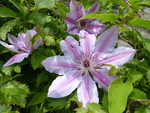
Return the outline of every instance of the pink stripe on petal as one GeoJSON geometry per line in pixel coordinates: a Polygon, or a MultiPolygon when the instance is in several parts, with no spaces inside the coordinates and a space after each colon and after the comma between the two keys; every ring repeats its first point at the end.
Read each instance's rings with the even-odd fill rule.
{"type": "Polygon", "coordinates": [[[43,61],[42,62],[43,67],[44,66],[46,70],[52,73],[52,72],[56,73],[60,75],[62,75],[68,71],[76,69],[78,69],[78,64],[71,60],[72,59],[67,58],[64,56],[52,56],[54,57],[49,57],[43,61]]]}
{"type": "Polygon", "coordinates": [[[103,59],[103,57],[107,57],[102,54],[107,54],[111,52],[113,51],[111,50],[113,50],[118,38],[118,31],[116,27],[111,27],[113,28],[108,29],[101,34],[97,40],[95,45],[96,47],[96,51],[98,54],[99,55],[99,59],[103,59]]]}
{"type": "Polygon", "coordinates": [[[76,13],[78,6],[78,5],[76,1],[75,0],[71,0],[70,5],[70,9],[72,13],[72,14],[76,14],[77,12],[76,13]]]}
{"type": "Polygon", "coordinates": [[[89,103],[93,103],[91,102],[98,103],[99,101],[97,88],[95,83],[90,76],[88,72],[86,72],[83,77],[83,79],[79,86],[77,90],[78,98],[79,102],[82,102],[83,103],[83,107],[87,108],[86,107],[86,104],[89,103]]]}
{"type": "Polygon", "coordinates": [[[100,7],[100,4],[97,2],[95,2],[88,10],[87,14],[98,11],[100,7]]]}
{"type": "Polygon", "coordinates": [[[89,55],[94,51],[95,47],[95,43],[96,39],[95,35],[89,35],[86,31],[82,30],[82,32],[81,30],[79,34],[80,40],[80,44],[84,52],[87,56],[91,56],[89,55]]]}
{"type": "Polygon", "coordinates": [[[133,58],[136,51],[136,50],[133,49],[128,47],[119,47],[113,51],[108,57],[100,62],[100,64],[111,64],[116,66],[117,67],[124,64],[128,62],[133,58]]]}
{"type": "Polygon", "coordinates": [[[66,14],[66,20],[65,21],[68,25],[69,23],[72,24],[77,24],[77,20],[74,20],[77,18],[73,18],[75,17],[71,14],[69,13],[66,14]]]}
{"type": "Polygon", "coordinates": [[[100,69],[98,70],[94,69],[92,70],[91,71],[91,72],[95,81],[98,83],[99,88],[105,88],[103,89],[108,90],[108,87],[111,82],[117,77],[115,76],[109,76],[108,74],[108,70],[106,69],[100,69]]]}
{"type": "Polygon", "coordinates": [[[19,62],[23,61],[23,59],[28,57],[29,54],[27,53],[20,53],[18,54],[17,54],[14,56],[8,61],[3,65],[3,67],[11,65],[15,63],[19,63],[19,62]]]}
{"type": "Polygon", "coordinates": [[[19,48],[14,45],[9,45],[6,43],[2,41],[0,41],[0,44],[4,46],[6,48],[14,52],[19,53],[20,53],[18,50],[18,49],[19,48]]]}
{"type": "Polygon", "coordinates": [[[59,98],[67,96],[73,91],[77,88],[82,79],[82,71],[76,70],[72,71],[70,71],[66,73],[65,74],[65,75],[58,77],[55,79],[49,88],[48,93],[48,97],[57,98],[59,98]]]}
{"type": "Polygon", "coordinates": [[[62,52],[67,56],[75,60],[79,60],[80,58],[80,49],[78,41],[76,41],[73,37],[69,36],[66,38],[66,39],[61,41],[60,44],[62,52]]]}

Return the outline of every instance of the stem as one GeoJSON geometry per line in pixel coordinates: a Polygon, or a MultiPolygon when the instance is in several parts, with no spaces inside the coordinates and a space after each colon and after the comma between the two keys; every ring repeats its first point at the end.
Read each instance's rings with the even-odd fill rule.
{"type": "Polygon", "coordinates": [[[127,3],[127,0],[122,0],[135,12],[138,17],[141,17],[138,13],[131,5],[128,1],[127,3]]]}
{"type": "Polygon", "coordinates": [[[126,39],[121,36],[118,37],[121,39],[132,46],[134,46],[134,44],[130,41],[126,39]]]}

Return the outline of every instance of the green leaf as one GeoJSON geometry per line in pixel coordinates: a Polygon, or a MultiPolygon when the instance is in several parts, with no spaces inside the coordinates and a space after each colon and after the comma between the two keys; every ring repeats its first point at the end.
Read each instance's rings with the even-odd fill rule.
{"type": "Polygon", "coordinates": [[[70,102],[66,99],[68,98],[50,98],[48,99],[49,103],[49,106],[53,108],[51,110],[57,109],[58,111],[58,109],[67,108],[70,104],[70,102]]]}
{"type": "Polygon", "coordinates": [[[4,67],[1,69],[4,74],[7,75],[11,75],[13,68],[13,66],[8,66],[4,67]]]}
{"type": "Polygon", "coordinates": [[[29,22],[33,23],[34,24],[38,24],[42,26],[43,26],[48,22],[52,20],[51,17],[52,16],[48,16],[44,14],[40,13],[33,13],[29,15],[29,22]]]}
{"type": "Polygon", "coordinates": [[[149,29],[150,29],[150,20],[149,20],[142,18],[136,18],[136,19],[128,21],[128,23],[126,24],[130,25],[134,25],[142,27],[149,29]]]}
{"type": "Polygon", "coordinates": [[[120,79],[117,79],[115,80],[109,85],[108,90],[108,99],[109,103],[108,110],[109,108],[109,113],[122,113],[125,109],[127,101],[128,96],[131,92],[133,89],[133,88],[132,84],[128,81],[127,80],[124,84],[120,79]]]}
{"type": "Polygon", "coordinates": [[[20,10],[20,12],[24,15],[22,16],[26,16],[28,14],[28,10],[26,6],[25,7],[22,3],[18,3],[18,1],[16,0],[9,0],[12,4],[13,2],[13,4],[16,8],[20,10]]]}
{"type": "Polygon", "coordinates": [[[28,93],[29,93],[29,91],[28,87],[24,84],[19,83],[16,81],[11,81],[7,82],[0,87],[0,98],[1,102],[0,103],[5,104],[16,104],[22,107],[25,107],[26,100],[24,99],[26,98],[28,93]]]}
{"type": "Polygon", "coordinates": [[[16,13],[12,10],[8,8],[4,7],[0,7],[0,17],[11,17],[16,18],[16,13]]]}
{"type": "Polygon", "coordinates": [[[150,108],[145,107],[147,106],[143,106],[137,109],[136,110],[134,113],[150,113],[150,108]]]}
{"type": "Polygon", "coordinates": [[[12,107],[9,105],[0,105],[0,113],[7,111],[11,111],[12,107]]]}
{"type": "Polygon", "coordinates": [[[122,0],[108,0],[120,6],[122,6],[128,9],[129,9],[129,8],[126,3],[122,0]]]}
{"type": "Polygon", "coordinates": [[[100,19],[105,21],[109,21],[114,23],[116,20],[116,16],[114,14],[110,13],[104,13],[100,14],[96,12],[95,12],[88,14],[78,20],[85,19],[100,19]]]}
{"type": "Polygon", "coordinates": [[[3,40],[7,39],[6,38],[7,33],[11,31],[13,27],[17,25],[18,23],[16,19],[12,20],[11,20],[5,23],[0,29],[0,38],[3,40]]]}
{"type": "Polygon", "coordinates": [[[37,87],[39,87],[41,83],[46,82],[48,80],[48,76],[46,76],[50,73],[46,71],[43,72],[38,75],[36,82],[37,80],[36,85],[37,83],[37,87]]]}
{"type": "Polygon", "coordinates": [[[60,13],[61,16],[63,20],[66,18],[66,13],[64,4],[60,3],[55,5],[57,6],[56,7],[59,9],[60,13]]]}
{"type": "Polygon", "coordinates": [[[108,92],[104,90],[104,95],[102,99],[102,109],[108,112],[108,92]]]}
{"type": "Polygon", "coordinates": [[[2,112],[5,113],[21,113],[18,111],[5,111],[7,112],[2,112]]]}
{"type": "Polygon", "coordinates": [[[110,75],[114,75],[118,72],[118,68],[112,67],[109,71],[109,75],[112,76],[110,75]]]}
{"type": "Polygon", "coordinates": [[[149,51],[150,51],[150,38],[144,37],[143,38],[143,47],[149,51]]]}
{"type": "Polygon", "coordinates": [[[41,62],[51,55],[55,55],[54,52],[53,53],[51,49],[49,49],[39,48],[37,49],[32,52],[31,59],[31,64],[34,70],[40,67],[42,67],[42,66],[41,62]],[[41,57],[38,57],[39,56],[41,57]]]}
{"type": "Polygon", "coordinates": [[[147,99],[147,94],[144,92],[138,89],[136,89],[134,88],[132,92],[129,96],[130,99],[136,99],[134,100],[139,99],[147,99]]]}
{"type": "Polygon", "coordinates": [[[143,74],[141,72],[133,70],[134,69],[130,69],[129,71],[128,69],[128,76],[127,77],[130,82],[135,83],[135,82],[140,80],[143,76],[143,74]]]}
{"type": "Polygon", "coordinates": [[[75,109],[76,113],[88,113],[88,110],[87,109],[82,107],[83,108],[77,108],[75,109]]]}
{"type": "Polygon", "coordinates": [[[28,104],[27,107],[32,105],[36,105],[44,101],[47,97],[47,91],[43,91],[43,92],[36,93],[35,95],[28,104]]]}
{"type": "Polygon", "coordinates": [[[44,37],[44,41],[47,46],[54,45],[55,45],[55,41],[54,38],[56,38],[52,35],[47,35],[44,37]]]}
{"type": "Polygon", "coordinates": [[[20,73],[21,71],[21,67],[17,65],[18,66],[15,66],[13,70],[17,73],[20,73]]]}
{"type": "Polygon", "coordinates": [[[87,103],[87,106],[88,110],[93,111],[101,109],[103,107],[99,104],[95,103],[87,103]]]}
{"type": "Polygon", "coordinates": [[[58,0],[34,0],[35,2],[35,8],[32,9],[37,9],[48,8],[52,8],[58,0]]]}

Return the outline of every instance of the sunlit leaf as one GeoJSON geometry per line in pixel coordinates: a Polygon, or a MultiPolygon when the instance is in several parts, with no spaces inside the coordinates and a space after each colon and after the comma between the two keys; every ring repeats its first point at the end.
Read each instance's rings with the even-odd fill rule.
{"type": "Polygon", "coordinates": [[[130,25],[134,25],[142,27],[149,29],[150,29],[150,20],[149,20],[142,18],[136,18],[133,20],[128,21],[129,26],[130,25]]]}
{"type": "Polygon", "coordinates": [[[11,111],[12,107],[13,106],[7,105],[0,105],[0,113],[2,113],[6,111],[11,111]]]}
{"type": "Polygon", "coordinates": [[[110,13],[104,13],[100,14],[96,12],[95,12],[88,14],[78,20],[85,19],[98,19],[106,21],[115,22],[116,20],[116,16],[114,14],[110,13]]]}
{"type": "Polygon", "coordinates": [[[108,98],[109,104],[108,109],[109,107],[109,113],[121,113],[125,110],[128,96],[131,92],[133,89],[133,88],[132,84],[128,81],[127,80],[124,84],[120,79],[117,79],[115,80],[109,85],[108,90],[108,98]]]}
{"type": "Polygon", "coordinates": [[[0,90],[0,101],[1,99],[0,103],[5,104],[16,104],[22,107],[25,107],[27,94],[29,93],[29,89],[28,88],[25,84],[19,83],[15,81],[10,81],[8,82],[4,83],[6,84],[1,85],[0,90]]]}
{"type": "Polygon", "coordinates": [[[11,17],[16,18],[16,13],[12,10],[8,8],[4,7],[0,7],[0,17],[11,17]]]}

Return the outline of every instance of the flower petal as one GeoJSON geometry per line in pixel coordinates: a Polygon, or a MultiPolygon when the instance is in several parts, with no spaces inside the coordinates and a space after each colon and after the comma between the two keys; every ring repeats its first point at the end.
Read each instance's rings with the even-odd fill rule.
{"type": "Polygon", "coordinates": [[[84,55],[90,56],[90,54],[94,51],[95,47],[94,49],[95,46],[95,43],[96,39],[95,35],[91,35],[86,32],[87,31],[82,30],[82,32],[81,30],[79,34],[80,40],[80,44],[82,48],[84,53],[86,54],[84,55]]]}
{"type": "Polygon", "coordinates": [[[65,74],[65,75],[58,77],[55,79],[49,88],[48,93],[48,97],[57,98],[59,98],[67,96],[73,91],[77,88],[82,79],[82,71],[72,70],[74,71],[70,71],[66,73],[65,74]]]}
{"type": "Polygon", "coordinates": [[[46,59],[43,61],[42,62],[43,67],[44,66],[46,70],[52,73],[52,72],[56,73],[60,75],[62,75],[68,71],[76,69],[78,69],[78,64],[73,61],[70,59],[64,56],[52,56],[54,57],[50,57],[46,59]]]}
{"type": "Polygon", "coordinates": [[[78,18],[73,14],[69,13],[66,14],[66,18],[65,22],[68,24],[72,24],[76,25],[77,23],[78,18]]]}
{"type": "Polygon", "coordinates": [[[106,29],[106,25],[100,24],[98,20],[97,20],[90,22],[88,25],[86,30],[88,30],[90,32],[91,29],[94,33],[96,35],[102,32],[106,29]]]}
{"type": "Polygon", "coordinates": [[[99,88],[105,88],[103,89],[108,90],[108,87],[111,82],[115,79],[118,78],[114,75],[115,76],[109,76],[108,74],[108,70],[105,68],[101,68],[103,69],[97,69],[99,70],[95,69],[91,70],[91,72],[95,81],[98,83],[99,88]]]}
{"type": "Polygon", "coordinates": [[[18,50],[18,49],[19,48],[14,45],[9,45],[6,43],[2,41],[0,41],[0,44],[4,46],[6,48],[14,52],[19,53],[20,53],[18,50]]]}
{"type": "Polygon", "coordinates": [[[19,63],[19,62],[23,61],[23,59],[28,57],[29,54],[27,53],[20,53],[18,54],[17,54],[14,56],[8,61],[3,65],[3,67],[11,65],[15,63],[19,63]]]}
{"type": "Polygon", "coordinates": [[[72,14],[76,14],[77,12],[76,13],[78,6],[78,5],[76,1],[75,0],[71,0],[70,5],[70,9],[72,14]]]}
{"type": "Polygon", "coordinates": [[[36,49],[41,45],[43,45],[43,40],[44,39],[40,38],[39,39],[35,41],[33,45],[34,49],[36,49]]]}
{"type": "Polygon", "coordinates": [[[112,50],[113,50],[118,38],[118,31],[116,27],[113,27],[103,32],[97,40],[95,45],[96,47],[95,53],[96,51],[97,55],[98,53],[99,59],[102,59],[106,57],[108,53],[112,52],[112,50]]]}
{"type": "Polygon", "coordinates": [[[87,14],[98,11],[100,7],[100,4],[97,2],[95,2],[88,10],[87,14]]]}
{"type": "Polygon", "coordinates": [[[78,41],[76,41],[73,37],[69,36],[66,38],[66,39],[61,41],[60,44],[62,52],[66,55],[64,56],[67,56],[75,60],[79,60],[80,58],[80,49],[78,41]]]}
{"type": "Polygon", "coordinates": [[[117,49],[113,49],[115,50],[106,58],[99,63],[102,64],[111,64],[116,66],[117,67],[124,64],[128,62],[133,58],[136,51],[136,50],[129,47],[118,47],[117,49]]]}
{"type": "Polygon", "coordinates": [[[86,107],[87,102],[88,103],[93,103],[91,102],[98,103],[99,101],[97,88],[95,83],[90,76],[88,72],[87,71],[83,77],[83,80],[82,81],[79,85],[77,91],[78,96],[78,100],[83,103],[83,107],[86,107]]]}
{"type": "Polygon", "coordinates": [[[31,41],[33,37],[33,36],[37,34],[37,32],[33,30],[29,30],[26,32],[25,43],[26,47],[30,49],[31,51],[32,49],[32,41],[31,41]]]}

